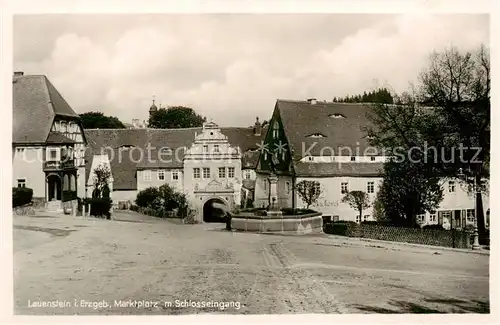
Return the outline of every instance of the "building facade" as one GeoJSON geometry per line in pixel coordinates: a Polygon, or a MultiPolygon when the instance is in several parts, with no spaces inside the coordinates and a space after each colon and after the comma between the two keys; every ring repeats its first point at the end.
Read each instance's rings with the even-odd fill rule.
{"type": "MultiPolygon", "coordinates": [[[[366,115],[369,105],[319,102],[315,100],[303,101],[277,100],[264,143],[264,150],[258,161],[255,194],[255,205],[262,207],[270,205],[269,176],[272,172],[278,176],[278,203],[283,207],[306,208],[306,203],[302,201],[295,189],[296,184],[304,180],[313,180],[319,182],[321,190],[320,198],[311,208],[334,220],[346,220],[358,222],[374,220],[373,203],[382,182],[383,163],[389,158],[384,153],[369,145],[366,128],[369,124],[366,115]],[[346,203],[342,203],[342,198],[350,191],[359,190],[367,193],[372,204],[361,216],[346,203]]],[[[440,224],[447,228],[460,228],[474,223],[474,197],[459,180],[442,180],[444,197],[438,209],[417,217],[421,225],[432,224],[440,224]]],[[[489,209],[489,195],[483,195],[484,210],[489,209]]]]}
{"type": "Polygon", "coordinates": [[[245,128],[230,127],[222,129],[214,123],[206,123],[200,128],[168,129],[141,129],[85,130],[89,145],[87,153],[87,195],[92,194],[92,169],[103,161],[109,164],[113,180],[111,197],[116,207],[127,207],[134,203],[138,192],[149,187],[158,187],[167,183],[187,196],[191,208],[196,211],[196,218],[200,221],[215,219],[213,214],[218,212],[210,208],[214,204],[221,204],[230,210],[237,206],[248,204],[247,200],[253,203],[256,176],[255,169],[259,153],[258,147],[262,139],[262,129],[258,120],[253,127],[245,128]]]}
{"type": "Polygon", "coordinates": [[[46,76],[38,75],[25,75],[21,72],[15,72],[13,79],[13,132],[12,151],[13,177],[12,182],[14,187],[28,187],[33,189],[34,201],[47,203],[50,208],[56,210],[62,210],[64,205],[72,205],[78,196],[83,196],[85,188],[85,167],[84,154],[86,146],[86,140],[79,117],[51,83],[46,76]]]}

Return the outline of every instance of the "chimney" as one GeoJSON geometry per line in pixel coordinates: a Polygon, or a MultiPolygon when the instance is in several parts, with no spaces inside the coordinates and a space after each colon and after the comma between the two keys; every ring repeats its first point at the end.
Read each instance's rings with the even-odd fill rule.
{"type": "Polygon", "coordinates": [[[317,99],[315,98],[310,98],[306,100],[312,105],[315,105],[317,103],[317,99]]]}
{"type": "Polygon", "coordinates": [[[260,136],[261,134],[261,128],[262,130],[261,124],[258,117],[256,117],[256,121],[254,125],[254,135],[256,136],[260,136]]]}
{"type": "Polygon", "coordinates": [[[24,72],[22,71],[14,71],[14,77],[20,77],[24,75],[24,72]]]}

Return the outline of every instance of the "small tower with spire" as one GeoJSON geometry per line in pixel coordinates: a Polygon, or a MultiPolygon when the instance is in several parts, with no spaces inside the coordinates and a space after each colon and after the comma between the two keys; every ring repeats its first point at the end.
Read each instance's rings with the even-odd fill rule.
{"type": "Polygon", "coordinates": [[[154,113],[158,111],[158,109],[156,105],[155,104],[155,96],[153,96],[152,106],[151,104],[149,111],[149,116],[151,117],[154,113]]]}

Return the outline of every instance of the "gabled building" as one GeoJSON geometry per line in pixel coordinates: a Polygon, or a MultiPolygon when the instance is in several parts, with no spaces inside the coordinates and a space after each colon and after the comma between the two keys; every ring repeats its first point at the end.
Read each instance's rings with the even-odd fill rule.
{"type": "Polygon", "coordinates": [[[28,187],[33,189],[34,201],[47,202],[53,210],[61,210],[64,202],[72,202],[79,196],[83,196],[85,185],[85,166],[84,155],[86,144],[86,139],[79,117],[45,75],[25,75],[21,72],[15,72],[13,78],[13,128],[12,139],[13,187],[28,187]]]}
{"type": "MultiPolygon", "coordinates": [[[[373,203],[382,181],[383,164],[388,158],[382,151],[370,146],[365,127],[370,125],[367,115],[370,109],[370,105],[343,103],[322,102],[312,99],[307,101],[277,100],[264,143],[264,149],[258,160],[255,195],[255,206],[266,207],[271,203],[268,178],[272,171],[278,176],[278,203],[284,207],[306,207],[296,192],[295,185],[302,180],[314,180],[319,182],[322,192],[318,202],[312,208],[335,220],[368,221],[374,220],[372,208],[366,209],[361,219],[357,212],[341,200],[348,191],[359,190],[366,192],[373,203]]],[[[454,180],[443,180],[444,198],[438,210],[419,216],[422,224],[441,224],[458,228],[474,222],[474,197],[454,180]]],[[[483,199],[486,212],[488,205],[488,196],[483,199]]]]}

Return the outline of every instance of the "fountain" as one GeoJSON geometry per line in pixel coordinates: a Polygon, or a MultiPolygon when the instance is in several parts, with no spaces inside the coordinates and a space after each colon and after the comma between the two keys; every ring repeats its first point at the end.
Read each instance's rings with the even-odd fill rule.
{"type": "Polygon", "coordinates": [[[273,233],[297,235],[322,233],[323,222],[321,213],[308,210],[300,210],[284,209],[279,205],[277,186],[278,182],[278,178],[275,173],[271,173],[269,177],[270,191],[270,202],[267,210],[257,209],[239,212],[233,215],[231,219],[231,230],[264,233],[273,233]]]}

